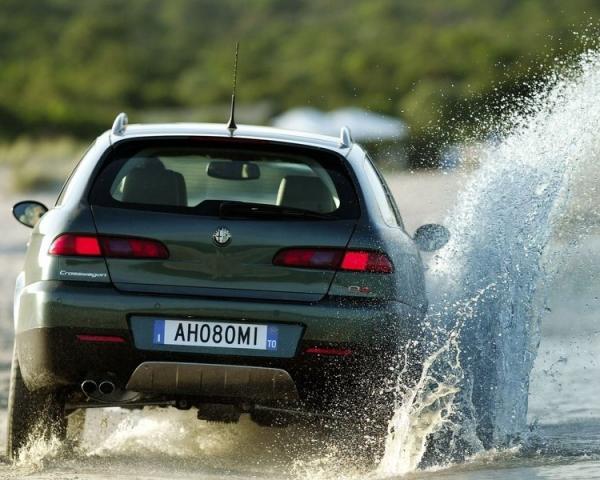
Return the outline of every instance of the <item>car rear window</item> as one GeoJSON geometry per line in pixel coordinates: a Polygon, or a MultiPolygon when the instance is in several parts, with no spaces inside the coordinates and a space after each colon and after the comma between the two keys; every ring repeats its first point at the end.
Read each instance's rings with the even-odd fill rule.
{"type": "MultiPolygon", "coordinates": [[[[91,199],[93,204],[115,207],[177,212],[215,216],[222,215],[222,204],[248,204],[273,207],[269,212],[284,209],[300,213],[304,211],[321,215],[325,218],[357,218],[359,213],[357,198],[353,184],[341,157],[335,154],[305,147],[289,147],[239,141],[220,142],[180,140],[123,141],[106,158],[92,190],[91,199]]],[[[244,210],[237,208],[236,214],[244,216],[244,210]]]]}

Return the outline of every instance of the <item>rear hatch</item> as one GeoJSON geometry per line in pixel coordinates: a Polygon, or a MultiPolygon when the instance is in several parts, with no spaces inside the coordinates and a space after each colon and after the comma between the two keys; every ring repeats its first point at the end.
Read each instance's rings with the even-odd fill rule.
{"type": "Polygon", "coordinates": [[[224,142],[190,140],[154,139],[121,142],[105,160],[92,189],[91,206],[99,235],[111,237],[140,237],[162,242],[169,252],[168,258],[106,258],[111,281],[121,290],[157,293],[315,301],[327,294],[336,271],[277,266],[272,263],[278,252],[291,247],[312,247],[345,248],[354,230],[359,213],[356,191],[343,158],[332,152],[303,147],[244,142],[237,139],[224,142]]]}

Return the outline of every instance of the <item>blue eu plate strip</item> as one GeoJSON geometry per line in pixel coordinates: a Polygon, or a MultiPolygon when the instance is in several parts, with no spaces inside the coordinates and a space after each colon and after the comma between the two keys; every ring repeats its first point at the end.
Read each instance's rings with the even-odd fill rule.
{"type": "Polygon", "coordinates": [[[153,343],[156,344],[164,344],[165,336],[165,321],[163,320],[155,320],[154,322],[154,326],[153,343]]]}
{"type": "Polygon", "coordinates": [[[268,326],[267,331],[267,350],[272,351],[276,351],[278,346],[278,327],[276,326],[268,326]]]}

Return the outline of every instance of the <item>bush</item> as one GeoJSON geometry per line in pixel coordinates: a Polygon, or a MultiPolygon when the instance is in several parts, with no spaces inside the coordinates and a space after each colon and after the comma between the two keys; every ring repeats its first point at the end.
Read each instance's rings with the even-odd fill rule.
{"type": "Polygon", "coordinates": [[[50,139],[36,139],[21,137],[13,142],[0,144],[0,168],[9,175],[8,186],[14,191],[55,190],[59,188],[73,168],[83,152],[85,148],[83,144],[71,138],[65,137],[50,139]]]}

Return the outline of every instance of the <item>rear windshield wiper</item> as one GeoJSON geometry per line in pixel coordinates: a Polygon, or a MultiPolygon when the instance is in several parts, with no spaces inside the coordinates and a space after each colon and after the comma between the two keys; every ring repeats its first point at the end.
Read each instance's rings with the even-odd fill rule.
{"type": "Polygon", "coordinates": [[[219,207],[219,215],[222,217],[245,217],[249,216],[258,217],[287,217],[320,219],[329,220],[337,218],[330,214],[324,214],[302,209],[267,204],[238,202],[222,202],[219,207]]]}

